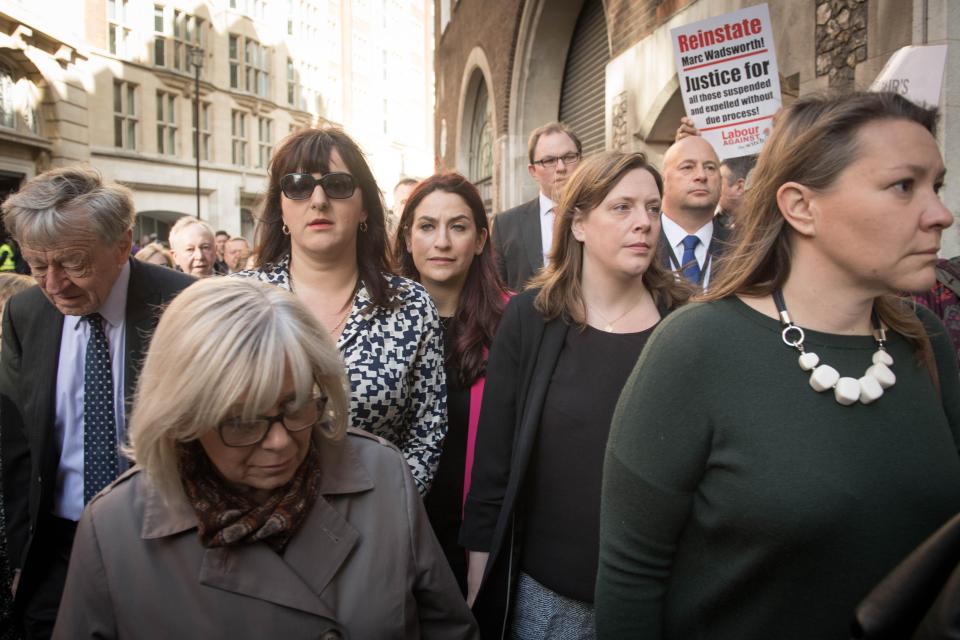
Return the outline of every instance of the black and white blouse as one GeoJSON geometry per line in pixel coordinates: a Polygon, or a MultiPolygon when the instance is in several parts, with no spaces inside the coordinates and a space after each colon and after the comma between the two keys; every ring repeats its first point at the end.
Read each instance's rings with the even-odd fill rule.
{"type": "MultiPolygon", "coordinates": [[[[398,276],[384,274],[395,291],[396,308],[390,309],[373,306],[365,285],[359,287],[349,316],[337,344],[346,368],[351,389],[350,425],[382,437],[398,447],[408,462],[421,495],[425,495],[435,474],[447,428],[446,413],[446,390],[442,338],[439,315],[428,293],[420,284],[398,276]]],[[[291,291],[288,255],[278,263],[236,273],[235,277],[253,278],[291,291]]]]}

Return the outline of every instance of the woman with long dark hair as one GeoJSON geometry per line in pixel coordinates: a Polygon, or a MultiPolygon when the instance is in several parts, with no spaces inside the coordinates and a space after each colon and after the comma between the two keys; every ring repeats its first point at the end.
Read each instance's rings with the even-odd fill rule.
{"type": "Polygon", "coordinates": [[[424,285],[437,306],[444,331],[446,355],[448,431],[433,488],[424,502],[431,522],[464,593],[467,575],[466,552],[457,542],[462,516],[463,499],[468,486],[486,371],[487,353],[505,307],[506,291],[498,276],[489,239],[489,225],[482,199],[476,188],[461,174],[448,173],[433,176],[421,182],[408,199],[398,224],[395,251],[399,274],[424,285]]]}
{"type": "Polygon", "coordinates": [[[593,638],[592,606],[599,526],[601,470],[610,419],[622,386],[655,326],[693,291],[654,259],[659,236],[662,179],[642,154],[605,153],[585,159],[568,182],[558,204],[551,259],[545,271],[509,303],[492,345],[470,489],[460,539],[470,551],[469,598],[484,637],[543,638],[593,638]]]}
{"type": "Polygon", "coordinates": [[[421,495],[427,492],[438,462],[446,427],[445,387],[439,319],[430,297],[419,284],[390,274],[390,259],[381,193],[357,143],[339,128],[297,130],[278,145],[270,161],[268,189],[256,232],[258,268],[234,275],[254,278],[291,290],[310,310],[335,340],[344,360],[351,389],[351,423],[396,444],[409,463],[421,495]]]}
{"type": "Polygon", "coordinates": [[[960,384],[954,352],[944,329],[929,312],[903,300],[896,293],[931,287],[942,232],[953,220],[938,195],[946,171],[934,136],[936,114],[892,93],[802,97],[782,112],[761,153],[728,259],[702,304],[688,306],[661,325],[624,388],[611,429],[604,469],[599,568],[596,592],[598,634],[601,638],[777,640],[846,639],[855,604],[909,551],[960,510],[960,384]]]}

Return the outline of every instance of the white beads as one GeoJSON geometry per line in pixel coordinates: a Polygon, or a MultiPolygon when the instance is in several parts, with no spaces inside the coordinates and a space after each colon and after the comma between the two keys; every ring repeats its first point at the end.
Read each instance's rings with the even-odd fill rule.
{"type": "Polygon", "coordinates": [[[888,388],[894,385],[896,381],[896,377],[892,370],[884,363],[876,363],[867,369],[866,374],[875,378],[884,389],[888,388]]]}
{"type": "Polygon", "coordinates": [[[893,359],[886,350],[881,349],[875,352],[872,357],[872,362],[875,364],[882,364],[888,367],[892,366],[894,363],[893,359]]]}
{"type": "Polygon", "coordinates": [[[834,388],[835,396],[836,401],[843,405],[851,405],[859,400],[861,390],[860,385],[857,379],[849,377],[840,377],[837,381],[834,388]]]}
{"type": "Polygon", "coordinates": [[[819,363],[819,358],[816,353],[810,352],[800,354],[799,359],[799,365],[802,370],[807,371],[813,370],[819,363]]]}
{"type": "Polygon", "coordinates": [[[817,367],[813,370],[810,379],[810,385],[816,392],[821,392],[834,387],[840,377],[838,371],[829,365],[824,364],[817,367]]]}
{"type": "Polygon", "coordinates": [[[860,388],[860,395],[859,399],[861,403],[868,404],[878,399],[883,395],[884,391],[877,379],[870,375],[865,375],[858,380],[860,388]]]}

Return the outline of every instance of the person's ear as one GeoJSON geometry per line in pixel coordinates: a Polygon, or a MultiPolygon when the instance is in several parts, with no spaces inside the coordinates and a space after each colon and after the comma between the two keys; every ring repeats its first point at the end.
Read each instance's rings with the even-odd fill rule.
{"type": "Polygon", "coordinates": [[[475,255],[479,256],[482,252],[488,237],[488,232],[486,229],[482,229],[478,235],[476,244],[475,255]]]}
{"type": "Polygon", "coordinates": [[[584,215],[578,210],[574,212],[571,224],[571,232],[575,239],[580,242],[584,242],[586,234],[584,228],[584,215]]]}
{"type": "Polygon", "coordinates": [[[528,173],[532,178],[536,178],[536,166],[533,164],[528,164],[528,173]]]}
{"type": "Polygon", "coordinates": [[[776,199],[781,214],[789,225],[802,236],[811,237],[816,235],[815,192],[809,188],[796,182],[787,182],[777,190],[776,199]]]}

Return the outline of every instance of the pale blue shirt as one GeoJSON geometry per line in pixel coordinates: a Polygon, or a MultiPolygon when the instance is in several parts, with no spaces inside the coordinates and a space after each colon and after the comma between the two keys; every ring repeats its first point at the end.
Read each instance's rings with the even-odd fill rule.
{"type": "MultiPolygon", "coordinates": [[[[79,519],[84,506],[84,427],[83,416],[85,356],[90,333],[89,323],[80,316],[65,316],[62,332],[56,384],[54,432],[61,452],[57,476],[53,515],[75,521],[79,519]]],[[[110,351],[118,445],[122,442],[125,429],[124,385],[125,319],[130,266],[127,262],[122,268],[105,302],[98,311],[104,320],[103,326],[110,351]]],[[[124,458],[120,456],[120,471],[124,470],[127,465],[124,458]]]]}
{"type": "MultiPolygon", "coordinates": [[[[681,261],[684,253],[683,240],[688,235],[696,235],[700,241],[694,250],[694,255],[699,267],[703,269],[706,261],[708,248],[712,239],[714,224],[712,219],[694,233],[689,234],[683,228],[664,213],[661,217],[662,230],[677,259],[681,261]]],[[[713,264],[711,259],[706,266],[706,271],[703,275],[702,282],[703,289],[707,290],[713,264]]],[[[672,257],[669,262],[672,269],[676,270],[677,265],[673,264],[672,257]]]]}

